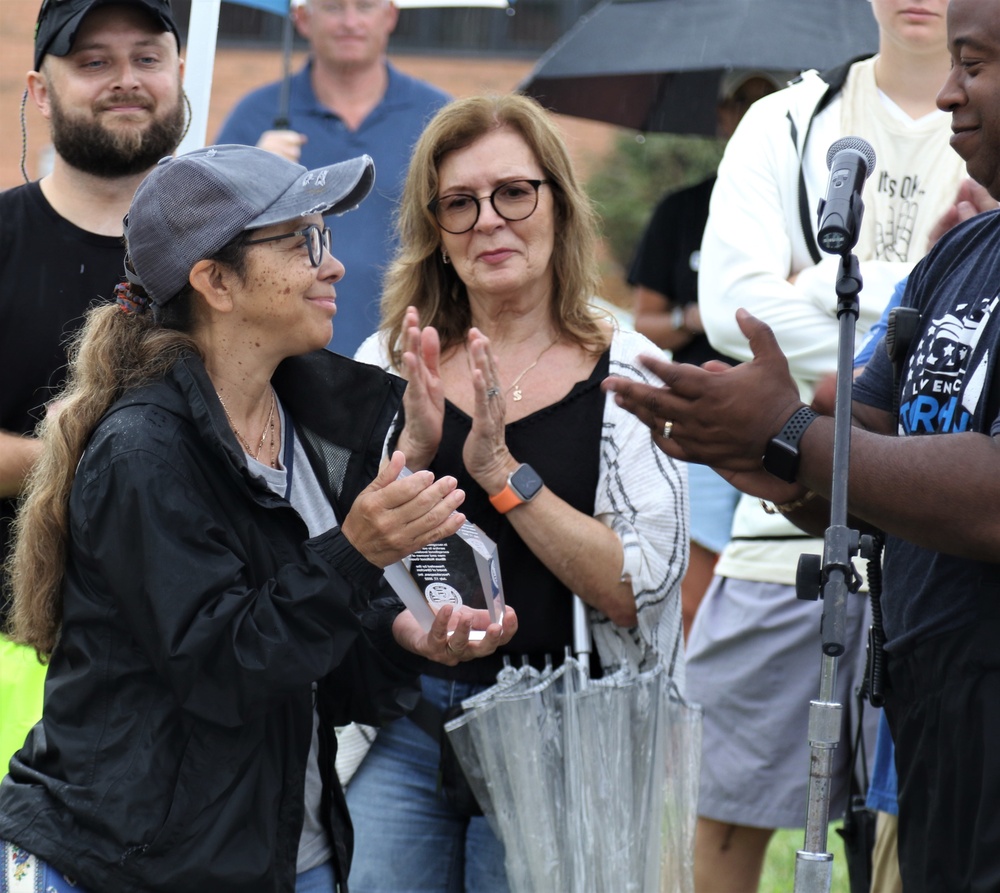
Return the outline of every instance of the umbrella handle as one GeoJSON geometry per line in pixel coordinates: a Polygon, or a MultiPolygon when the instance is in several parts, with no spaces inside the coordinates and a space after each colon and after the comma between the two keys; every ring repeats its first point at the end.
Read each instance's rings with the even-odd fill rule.
{"type": "Polygon", "coordinates": [[[290,125],[289,111],[290,103],[291,58],[293,49],[294,33],[294,24],[290,7],[283,21],[282,48],[282,62],[283,72],[279,95],[279,105],[278,112],[273,125],[275,129],[288,129],[290,125]]]}
{"type": "Polygon", "coordinates": [[[580,597],[574,594],[573,599],[573,646],[574,654],[589,679],[590,665],[590,657],[592,650],[592,639],[586,605],[580,597]]]}

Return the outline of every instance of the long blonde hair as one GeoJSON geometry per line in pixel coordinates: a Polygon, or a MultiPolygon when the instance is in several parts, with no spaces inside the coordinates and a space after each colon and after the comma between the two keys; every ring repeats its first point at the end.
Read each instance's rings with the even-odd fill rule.
{"type": "Polygon", "coordinates": [[[589,304],[599,281],[595,251],[598,231],[596,214],[590,200],[578,182],[564,142],[547,112],[534,100],[519,94],[480,95],[455,101],[441,108],[424,130],[413,151],[397,218],[400,247],[386,275],[381,305],[383,330],[395,364],[400,366],[399,338],[406,309],[411,304],[418,308],[422,325],[433,325],[439,332],[443,349],[460,342],[471,324],[471,314],[466,288],[451,266],[443,263],[439,252],[441,240],[437,223],[428,205],[438,192],[438,168],[445,154],[469,146],[485,134],[508,127],[521,135],[538,160],[551,187],[555,204],[556,236],[552,259],[554,274],[552,311],[554,325],[561,334],[591,350],[603,350],[608,340],[589,304]]]}

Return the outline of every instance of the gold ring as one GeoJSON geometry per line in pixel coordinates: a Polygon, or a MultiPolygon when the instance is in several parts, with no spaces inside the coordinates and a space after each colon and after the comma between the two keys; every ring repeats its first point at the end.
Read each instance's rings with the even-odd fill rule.
{"type": "Polygon", "coordinates": [[[668,420],[664,422],[661,434],[662,438],[666,440],[670,439],[674,425],[674,421],[668,420]]]}

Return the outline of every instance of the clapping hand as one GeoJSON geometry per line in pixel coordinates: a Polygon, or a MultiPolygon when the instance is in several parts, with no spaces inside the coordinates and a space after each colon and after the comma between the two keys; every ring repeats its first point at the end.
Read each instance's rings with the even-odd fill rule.
{"type": "Polygon", "coordinates": [[[399,446],[407,455],[410,469],[425,468],[436,454],[442,435],[444,412],[444,389],[440,374],[440,342],[437,330],[430,326],[421,328],[416,307],[407,307],[402,330],[402,355],[403,371],[408,383],[404,396],[405,426],[399,440],[399,446]]]}
{"type": "Polygon", "coordinates": [[[467,518],[457,510],[465,496],[454,477],[444,476],[436,480],[430,471],[418,471],[400,478],[405,462],[404,453],[397,451],[383,465],[374,481],[358,496],[341,526],[344,537],[373,564],[383,568],[429,544],[456,533],[467,518]]]}
{"type": "Polygon", "coordinates": [[[516,465],[506,445],[506,406],[499,375],[488,338],[474,326],[468,332],[468,347],[474,395],[471,430],[463,447],[463,462],[470,475],[489,493],[496,493],[502,488],[509,473],[516,465]]]}
{"type": "Polygon", "coordinates": [[[954,203],[949,207],[935,225],[929,234],[927,250],[930,250],[943,235],[954,226],[971,218],[985,211],[997,208],[997,202],[982,185],[969,178],[962,182],[954,203]]]}

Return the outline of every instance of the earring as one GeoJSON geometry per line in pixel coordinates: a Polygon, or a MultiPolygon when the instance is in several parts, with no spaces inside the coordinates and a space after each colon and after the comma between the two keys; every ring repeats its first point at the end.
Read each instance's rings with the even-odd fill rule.
{"type": "Polygon", "coordinates": [[[441,250],[442,262],[446,265],[450,264],[451,260],[446,248],[442,247],[441,250]]]}

